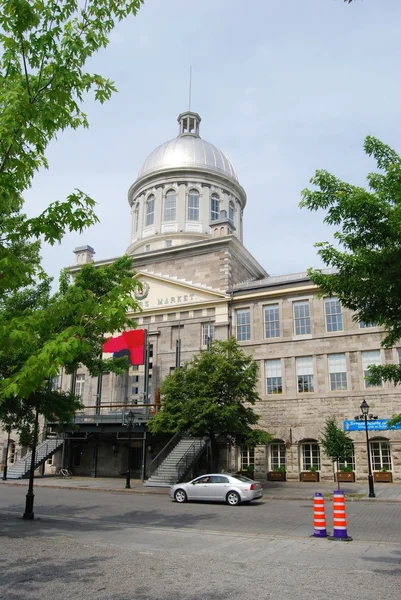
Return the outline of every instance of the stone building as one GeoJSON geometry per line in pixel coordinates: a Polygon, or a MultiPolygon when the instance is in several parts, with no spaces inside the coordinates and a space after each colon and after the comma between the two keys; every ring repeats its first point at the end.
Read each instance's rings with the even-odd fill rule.
{"type": "MultiPolygon", "coordinates": [[[[81,368],[73,379],[61,373],[57,384],[62,390],[73,386],[86,407],[76,418],[77,430],[66,432],[66,444],[48,461],[47,472],[55,471],[63,461],[78,475],[117,476],[125,472],[129,458],[131,470],[139,477],[148,478],[151,462],[170,438],[150,436],[146,424],[153,412],[161,382],[176,367],[178,339],[181,363],[207,347],[209,339],[225,339],[233,335],[259,364],[259,401],[255,408],[261,417],[260,423],[274,438],[270,445],[256,449],[228,448],[222,454],[222,468],[238,470],[254,464],[256,477],[265,478],[268,473],[285,466],[287,479],[299,480],[302,474],[316,468],[322,480],[333,480],[333,466],[320,449],[319,439],[327,417],[336,416],[339,425],[349,430],[354,443],[354,455],[347,460],[357,479],[366,479],[368,462],[364,423],[355,422],[362,399],[367,399],[371,415],[380,418],[369,420],[372,465],[375,472],[389,471],[394,480],[401,480],[401,430],[387,430],[385,420],[400,409],[400,391],[389,384],[371,388],[364,376],[369,364],[399,363],[401,353],[398,349],[381,349],[382,331],[373,324],[358,323],[336,298],[321,298],[305,273],[271,277],[243,245],[243,218],[247,200],[231,162],[219,149],[200,138],[200,116],[187,111],[178,117],[179,133],[177,137],[161,145],[148,156],[128,193],[132,227],[129,248],[144,291],[138,296],[143,312],[131,316],[149,333],[147,367],[131,367],[123,377],[105,373],[102,378],[92,378],[81,368]],[[131,409],[134,415],[129,444],[126,415],[131,409]]],[[[94,248],[83,246],[76,249],[76,264],[70,268],[72,273],[94,258],[94,248]]],[[[98,265],[112,263],[111,259],[94,263],[98,265]]]]}

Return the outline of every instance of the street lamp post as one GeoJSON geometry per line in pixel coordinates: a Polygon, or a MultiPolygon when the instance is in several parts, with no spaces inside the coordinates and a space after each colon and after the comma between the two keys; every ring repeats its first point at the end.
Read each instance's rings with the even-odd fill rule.
{"type": "Polygon", "coordinates": [[[126,478],[126,483],[125,487],[126,489],[130,489],[131,488],[130,481],[131,477],[130,470],[130,455],[131,441],[131,437],[132,429],[134,421],[134,415],[133,411],[129,411],[128,415],[127,415],[125,423],[128,429],[129,438],[128,449],[127,467],[126,478]]]}
{"type": "Polygon", "coordinates": [[[369,493],[369,497],[375,498],[374,484],[372,471],[370,450],[368,430],[368,420],[369,406],[364,398],[360,407],[361,411],[363,417],[365,422],[366,442],[367,446],[368,466],[368,471],[369,493]]]}

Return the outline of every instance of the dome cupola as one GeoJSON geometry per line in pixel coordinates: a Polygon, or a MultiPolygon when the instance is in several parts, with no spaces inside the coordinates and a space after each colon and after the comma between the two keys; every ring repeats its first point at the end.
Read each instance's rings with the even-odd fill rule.
{"type": "Polygon", "coordinates": [[[162,144],[149,154],[138,173],[137,179],[127,194],[132,211],[132,227],[131,244],[127,252],[136,254],[173,246],[186,244],[218,235],[219,229],[210,225],[221,217],[220,211],[225,211],[231,224],[228,230],[242,241],[242,214],[246,201],[246,195],[239,183],[237,175],[231,162],[224,153],[212,144],[202,139],[199,134],[201,118],[196,112],[188,111],[178,115],[179,132],[177,137],[162,144]]]}

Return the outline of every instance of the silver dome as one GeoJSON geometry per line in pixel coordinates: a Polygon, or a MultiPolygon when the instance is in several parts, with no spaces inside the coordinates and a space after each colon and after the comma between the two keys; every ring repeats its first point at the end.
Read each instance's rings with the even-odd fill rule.
{"type": "Polygon", "coordinates": [[[193,167],[221,172],[238,182],[238,177],[230,160],[216,147],[197,136],[184,134],[164,143],[158,147],[148,156],[138,174],[138,180],[148,174],[161,170],[172,169],[183,167],[193,167]]]}

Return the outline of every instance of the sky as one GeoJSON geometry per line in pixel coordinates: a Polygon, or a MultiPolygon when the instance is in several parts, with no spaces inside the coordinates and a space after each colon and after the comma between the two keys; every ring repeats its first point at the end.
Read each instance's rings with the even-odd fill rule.
{"type": "Polygon", "coordinates": [[[192,109],[201,115],[201,137],[219,147],[231,160],[248,197],[244,215],[244,244],[270,275],[293,273],[322,265],[313,244],[332,239],[332,232],[323,222],[324,214],[298,208],[302,193],[316,169],[324,168],[349,183],[365,186],[367,172],[375,170],[375,162],[363,153],[363,139],[372,134],[400,152],[401,111],[400,106],[401,4],[399,0],[357,0],[350,5],[339,0],[158,0],[146,0],[137,15],[119,24],[112,33],[110,45],[93,58],[87,68],[114,80],[119,91],[103,106],[88,98],[84,106],[90,122],[89,129],[63,132],[48,148],[49,170],[39,172],[26,196],[26,211],[30,216],[40,213],[51,201],[62,200],[77,187],[95,198],[100,223],[80,234],[67,234],[60,245],[43,247],[43,264],[48,273],[57,278],[60,269],[75,263],[74,247],[89,244],[96,250],[96,261],[123,255],[130,243],[130,212],[126,195],[145,159],[156,146],[178,135],[177,115],[188,108],[189,69],[192,65],[192,109]]]}

